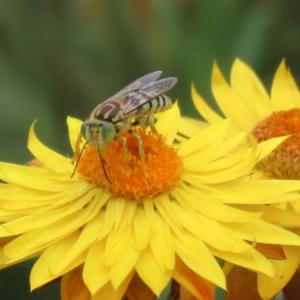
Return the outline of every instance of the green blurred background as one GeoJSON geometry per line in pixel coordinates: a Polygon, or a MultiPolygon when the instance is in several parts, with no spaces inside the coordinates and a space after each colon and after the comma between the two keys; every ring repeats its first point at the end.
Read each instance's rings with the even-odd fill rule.
{"type": "MultiPolygon", "coordinates": [[[[87,0],[0,0],[0,137],[1,141],[0,160],[23,163],[31,159],[31,155],[26,149],[28,129],[32,122],[37,119],[36,130],[41,140],[48,145],[65,154],[71,154],[67,139],[66,116],[87,117],[96,104],[114,93],[131,81],[142,75],[155,70],[162,70],[165,76],[175,76],[179,78],[179,84],[169,93],[174,99],[178,98],[183,114],[196,115],[190,96],[190,85],[193,80],[203,95],[211,102],[210,78],[213,61],[216,60],[227,75],[235,57],[239,57],[251,65],[269,86],[273,74],[282,58],[286,58],[289,66],[296,77],[300,75],[300,16],[297,1],[275,0],[271,1],[255,0],[242,1],[236,0],[126,0],[109,0],[105,1],[87,0]]],[[[29,294],[28,278],[30,263],[0,271],[0,299],[58,299],[58,286],[48,288],[29,294]]]]}

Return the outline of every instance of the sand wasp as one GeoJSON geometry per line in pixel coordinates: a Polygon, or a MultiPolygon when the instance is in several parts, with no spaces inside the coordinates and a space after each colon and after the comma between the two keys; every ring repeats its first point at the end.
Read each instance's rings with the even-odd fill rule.
{"type": "Polygon", "coordinates": [[[133,130],[133,126],[150,126],[151,130],[156,131],[154,124],[154,119],[153,114],[169,109],[172,105],[171,99],[167,96],[163,94],[174,86],[178,78],[172,77],[157,80],[162,75],[162,71],[155,71],[139,78],[134,81],[103,102],[97,105],[88,118],[82,125],[81,132],[78,137],[77,144],[77,149],[75,153],[77,160],[72,177],[75,172],[82,153],[87,144],[92,144],[98,151],[104,173],[109,182],[105,169],[105,162],[102,155],[101,150],[104,146],[116,138],[120,138],[126,150],[126,138],[119,136],[125,132],[129,132],[138,140],[139,154],[142,158],[144,155],[144,149],[142,140],[138,132],[133,130]],[[80,152],[79,146],[82,137],[87,141],[80,152]]]}

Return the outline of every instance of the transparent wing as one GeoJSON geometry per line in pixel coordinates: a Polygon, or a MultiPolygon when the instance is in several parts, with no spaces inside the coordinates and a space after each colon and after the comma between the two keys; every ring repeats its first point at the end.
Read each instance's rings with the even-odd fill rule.
{"type": "Polygon", "coordinates": [[[140,89],[144,86],[146,86],[158,79],[162,73],[162,71],[156,71],[152,72],[139,78],[132,82],[128,85],[123,88],[115,94],[109,98],[104,101],[103,103],[107,101],[114,100],[112,99],[120,98],[125,95],[136,90],[140,89]]]}
{"type": "Polygon", "coordinates": [[[148,84],[133,92],[128,95],[128,98],[122,110],[123,110],[124,114],[128,115],[131,112],[135,110],[156,97],[163,94],[164,93],[169,90],[176,84],[177,80],[177,78],[173,77],[168,77],[170,78],[161,79],[157,81],[151,82],[148,84]]]}

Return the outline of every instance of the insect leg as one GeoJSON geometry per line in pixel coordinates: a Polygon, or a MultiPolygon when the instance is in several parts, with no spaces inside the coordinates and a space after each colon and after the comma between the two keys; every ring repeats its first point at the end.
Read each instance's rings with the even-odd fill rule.
{"type": "Polygon", "coordinates": [[[128,152],[128,145],[126,137],[118,137],[118,138],[122,143],[124,152],[128,152]]]}
{"type": "Polygon", "coordinates": [[[128,132],[138,140],[138,149],[140,157],[143,158],[145,157],[145,152],[143,142],[141,137],[139,133],[135,131],[131,130],[128,132]]]}
{"type": "Polygon", "coordinates": [[[132,125],[138,125],[146,127],[149,126],[151,130],[155,135],[160,136],[160,135],[155,126],[155,120],[154,116],[149,114],[150,115],[146,115],[138,117],[135,119],[135,123],[132,125]]]}
{"type": "Polygon", "coordinates": [[[155,126],[155,121],[154,123],[155,118],[151,115],[148,115],[148,119],[147,122],[150,127],[152,132],[154,132],[156,136],[160,136],[160,135],[155,126]]]}

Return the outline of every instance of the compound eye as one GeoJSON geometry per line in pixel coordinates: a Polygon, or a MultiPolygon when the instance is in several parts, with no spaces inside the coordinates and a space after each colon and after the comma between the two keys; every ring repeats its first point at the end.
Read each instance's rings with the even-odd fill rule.
{"type": "Polygon", "coordinates": [[[109,122],[104,122],[102,125],[102,136],[104,143],[108,143],[113,140],[116,134],[116,132],[115,128],[113,124],[109,122]]]}

